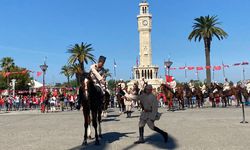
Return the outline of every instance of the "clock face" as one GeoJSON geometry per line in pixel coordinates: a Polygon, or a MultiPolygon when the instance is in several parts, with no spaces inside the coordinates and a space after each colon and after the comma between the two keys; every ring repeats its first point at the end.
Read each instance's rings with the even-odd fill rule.
{"type": "Polygon", "coordinates": [[[146,20],[144,20],[143,23],[144,26],[147,26],[148,25],[148,21],[146,20]]]}

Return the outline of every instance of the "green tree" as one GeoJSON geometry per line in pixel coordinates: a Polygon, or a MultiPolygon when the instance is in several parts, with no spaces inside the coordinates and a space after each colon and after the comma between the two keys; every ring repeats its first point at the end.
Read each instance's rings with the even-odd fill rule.
{"type": "MultiPolygon", "coordinates": [[[[5,57],[1,59],[0,63],[3,73],[10,72],[10,69],[14,67],[15,65],[14,60],[10,57],[5,57]]],[[[9,86],[10,79],[9,76],[10,75],[6,76],[6,80],[4,82],[7,84],[3,84],[2,87],[2,88],[7,89],[9,86]]]]}
{"type": "Polygon", "coordinates": [[[64,65],[63,67],[62,65],[61,72],[60,73],[67,77],[67,83],[69,87],[70,85],[70,77],[72,77],[72,67],[68,65],[64,65]]]}
{"type": "Polygon", "coordinates": [[[71,69],[71,74],[72,76],[71,77],[75,75],[76,79],[77,85],[79,85],[81,81],[81,76],[83,73],[83,72],[79,64],[74,64],[72,65],[70,71],[71,69]]]}
{"type": "MultiPolygon", "coordinates": [[[[188,38],[191,41],[193,38],[196,42],[198,39],[199,43],[202,39],[204,42],[205,48],[206,66],[211,66],[210,57],[211,44],[213,37],[215,37],[219,40],[221,40],[227,37],[229,35],[221,28],[217,26],[221,24],[218,20],[217,16],[211,16],[207,15],[209,16],[200,16],[199,18],[195,18],[194,21],[193,30],[190,34],[188,38]]],[[[206,69],[206,75],[208,84],[210,85],[211,81],[211,71],[210,69],[206,69]]]]}
{"type": "Polygon", "coordinates": [[[92,53],[93,49],[91,44],[83,43],[83,42],[80,44],[76,44],[69,49],[68,48],[68,53],[72,54],[71,55],[69,58],[68,63],[71,65],[76,65],[77,67],[77,72],[74,72],[79,75],[75,75],[79,78],[78,81],[80,80],[80,81],[84,78],[82,78],[85,72],[85,64],[88,64],[89,61],[94,62],[95,62],[95,59],[93,54],[92,53]]]}
{"type": "Polygon", "coordinates": [[[0,62],[1,62],[1,66],[2,70],[6,72],[10,71],[11,68],[15,66],[14,60],[10,57],[6,57],[2,58],[0,62]]]}
{"type": "Polygon", "coordinates": [[[29,86],[28,83],[31,83],[32,78],[30,76],[29,71],[25,68],[20,67],[16,66],[14,66],[11,70],[11,72],[18,72],[15,74],[10,75],[10,80],[12,79],[16,79],[16,84],[15,89],[18,90],[29,90],[29,86]]]}
{"type": "Polygon", "coordinates": [[[111,77],[113,75],[111,74],[109,69],[105,69],[104,67],[104,71],[105,77],[111,77]]]}

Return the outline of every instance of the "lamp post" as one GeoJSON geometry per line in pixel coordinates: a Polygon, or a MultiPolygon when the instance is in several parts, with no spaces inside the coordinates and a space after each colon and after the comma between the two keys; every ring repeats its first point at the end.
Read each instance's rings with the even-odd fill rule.
{"type": "Polygon", "coordinates": [[[15,89],[16,79],[12,79],[11,82],[12,80],[12,88],[13,92],[12,90],[12,96],[15,97],[15,89]]]}
{"type": "Polygon", "coordinates": [[[173,63],[172,60],[171,62],[169,58],[167,62],[166,60],[164,63],[165,68],[166,66],[168,73],[167,71],[169,77],[170,75],[170,68],[173,63]]]}
{"type": "Polygon", "coordinates": [[[43,91],[42,92],[44,97],[45,92],[44,94],[45,90],[45,77],[46,71],[48,67],[48,65],[46,65],[46,61],[45,60],[43,65],[40,65],[40,67],[43,73],[43,91]]]}
{"type": "Polygon", "coordinates": [[[7,87],[8,97],[10,97],[10,92],[9,94],[10,90],[10,76],[9,78],[10,74],[10,69],[11,65],[9,62],[6,67],[7,73],[9,73],[7,76],[7,87]]]}

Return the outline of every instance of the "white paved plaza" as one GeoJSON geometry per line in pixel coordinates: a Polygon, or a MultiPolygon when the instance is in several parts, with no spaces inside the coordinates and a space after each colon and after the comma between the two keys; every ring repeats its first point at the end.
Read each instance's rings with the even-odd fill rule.
{"type": "MultiPolygon", "coordinates": [[[[163,109],[159,109],[163,114],[161,120],[156,122],[156,125],[160,128],[168,132],[170,136],[167,144],[163,142],[162,137],[156,133],[152,131],[147,127],[145,129],[145,134],[146,144],[136,145],[132,143],[138,139],[138,126],[137,128],[139,112],[136,111],[132,114],[133,118],[127,119],[125,115],[119,116],[117,110],[110,109],[110,112],[108,118],[104,118],[102,123],[103,131],[103,138],[100,146],[95,146],[93,140],[89,141],[89,145],[85,147],[80,147],[83,139],[83,122],[82,113],[77,111],[69,112],[61,112],[45,114],[41,114],[37,111],[12,113],[1,113],[0,116],[0,149],[13,150],[63,150],[72,149],[70,150],[87,149],[130,150],[139,149],[137,150],[164,149],[185,149],[189,150],[213,149],[218,150],[222,149],[229,150],[250,149],[250,124],[240,124],[242,117],[241,108],[233,108],[217,108],[191,109],[183,111],[171,112],[167,112],[163,109]]],[[[246,108],[246,120],[250,121],[250,108],[246,108]]]]}

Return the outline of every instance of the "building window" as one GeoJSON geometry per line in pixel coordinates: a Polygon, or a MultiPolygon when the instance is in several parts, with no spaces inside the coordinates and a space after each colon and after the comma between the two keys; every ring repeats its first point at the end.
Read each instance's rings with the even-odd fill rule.
{"type": "Polygon", "coordinates": [[[151,79],[153,78],[153,74],[151,69],[150,71],[150,75],[151,79]]]}
{"type": "Polygon", "coordinates": [[[142,77],[144,77],[144,73],[142,69],[141,71],[142,77]]]}

